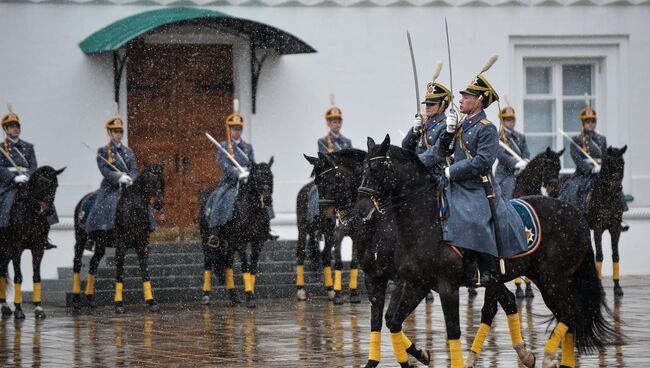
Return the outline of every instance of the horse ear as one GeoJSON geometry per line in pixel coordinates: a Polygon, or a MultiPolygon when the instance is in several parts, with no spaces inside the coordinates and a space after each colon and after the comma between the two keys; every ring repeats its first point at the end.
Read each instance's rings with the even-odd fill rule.
{"type": "Polygon", "coordinates": [[[274,156],[271,156],[268,163],[269,168],[273,165],[274,161],[274,156]]]}
{"type": "Polygon", "coordinates": [[[367,146],[369,152],[376,144],[373,138],[369,137],[367,137],[367,146]]]}
{"type": "Polygon", "coordinates": [[[546,151],[547,154],[551,154],[552,150],[551,150],[550,146],[547,146],[546,151]]]}
{"type": "Polygon", "coordinates": [[[626,151],[627,149],[627,145],[624,145],[620,150],[621,155],[623,155],[626,151]]]}
{"type": "Polygon", "coordinates": [[[315,157],[309,156],[305,154],[303,154],[303,155],[308,162],[312,165],[314,166],[318,163],[319,159],[315,157]]]}
{"type": "Polygon", "coordinates": [[[331,154],[323,154],[323,155],[327,161],[332,167],[336,167],[337,165],[333,158],[331,154]]]}
{"type": "Polygon", "coordinates": [[[385,155],[390,145],[390,137],[388,133],[385,138],[381,144],[381,147],[379,151],[380,155],[385,155]]]}
{"type": "Polygon", "coordinates": [[[66,167],[64,167],[60,169],[55,171],[55,173],[57,176],[61,174],[64,170],[65,172],[66,167]]]}
{"type": "Polygon", "coordinates": [[[557,152],[558,157],[559,156],[562,156],[565,150],[565,148],[562,148],[561,150],[557,152]]]}
{"type": "Polygon", "coordinates": [[[390,145],[391,141],[390,139],[390,135],[388,134],[387,133],[383,142],[382,141],[382,146],[386,146],[390,145]]]}

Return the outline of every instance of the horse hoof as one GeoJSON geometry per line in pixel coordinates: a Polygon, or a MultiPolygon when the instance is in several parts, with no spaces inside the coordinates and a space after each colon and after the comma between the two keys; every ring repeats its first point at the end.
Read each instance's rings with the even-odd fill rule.
{"type": "Polygon", "coordinates": [[[6,304],[2,304],[1,310],[1,314],[2,318],[6,318],[12,315],[13,313],[10,307],[6,304]]]}
{"type": "Polygon", "coordinates": [[[209,305],[210,303],[210,296],[208,295],[204,295],[202,298],[202,303],[205,305],[209,305]]]}
{"type": "Polygon", "coordinates": [[[341,292],[335,292],[335,296],[333,302],[334,305],[340,305],[344,304],[344,301],[342,295],[341,297],[341,292]]]}
{"type": "Polygon", "coordinates": [[[331,288],[327,290],[327,294],[328,298],[329,301],[333,301],[336,295],[336,292],[332,289],[331,288]]]}
{"type": "Polygon", "coordinates": [[[240,304],[241,304],[241,302],[237,295],[237,292],[233,289],[232,288],[229,292],[229,298],[231,306],[236,306],[240,304]]]}
{"type": "Polygon", "coordinates": [[[246,307],[249,308],[256,308],[256,305],[254,295],[251,293],[247,293],[246,298],[246,307]]]}
{"type": "Polygon", "coordinates": [[[86,299],[88,307],[91,309],[95,309],[97,306],[95,299],[94,300],[94,295],[86,295],[86,299]]]}
{"type": "Polygon", "coordinates": [[[296,296],[297,300],[300,301],[306,301],[307,299],[306,293],[304,289],[298,289],[296,296]]]}
{"type": "Polygon", "coordinates": [[[115,313],[118,314],[125,314],[126,312],[126,310],[123,304],[124,303],[117,303],[115,307],[115,313]]]}
{"type": "Polygon", "coordinates": [[[517,284],[517,288],[515,292],[515,295],[517,299],[523,299],[524,297],[524,293],[520,286],[518,285],[517,284]]]}
{"type": "Polygon", "coordinates": [[[546,351],[544,353],[544,357],[542,365],[542,368],[557,368],[558,366],[556,362],[555,361],[555,353],[550,353],[546,351]]]}
{"type": "Polygon", "coordinates": [[[372,360],[368,360],[367,365],[366,363],[365,368],[375,368],[379,365],[379,361],[372,360]]]}
{"type": "Polygon", "coordinates": [[[515,345],[514,348],[516,352],[519,359],[525,367],[530,368],[534,367],[536,362],[536,359],[534,354],[530,351],[526,350],[526,346],[525,343],[520,343],[522,344],[515,345]]]}
{"type": "Polygon", "coordinates": [[[42,320],[46,318],[46,315],[43,309],[40,306],[36,308],[34,314],[35,312],[35,319],[40,320],[42,320]]]}
{"type": "Polygon", "coordinates": [[[21,320],[27,318],[22,310],[23,309],[16,309],[14,312],[14,318],[17,320],[21,320]]]}
{"type": "Polygon", "coordinates": [[[352,290],[350,296],[350,303],[353,304],[359,304],[361,301],[361,296],[358,292],[357,290],[352,290]]]}
{"type": "Polygon", "coordinates": [[[475,288],[473,287],[469,287],[468,290],[468,294],[470,297],[474,297],[478,294],[475,288]]]}
{"type": "Polygon", "coordinates": [[[529,285],[527,285],[525,293],[525,297],[528,298],[534,298],[535,295],[534,294],[532,287],[529,285]]]}
{"type": "Polygon", "coordinates": [[[621,297],[625,294],[620,286],[621,285],[615,285],[614,288],[614,295],[617,297],[621,297]]]}
{"type": "Polygon", "coordinates": [[[418,361],[426,366],[428,366],[430,363],[430,355],[429,351],[425,350],[421,350],[420,352],[420,356],[417,359],[418,361]]]}
{"type": "Polygon", "coordinates": [[[465,364],[465,368],[473,368],[475,367],[475,363],[478,357],[478,356],[475,352],[471,351],[470,351],[467,357],[465,364]]]}
{"type": "Polygon", "coordinates": [[[426,304],[433,304],[434,300],[434,296],[432,291],[429,291],[426,296],[425,299],[426,304]]]}
{"type": "Polygon", "coordinates": [[[160,310],[160,308],[157,303],[154,302],[156,301],[150,301],[148,304],[148,311],[151,313],[158,313],[160,310]]]}

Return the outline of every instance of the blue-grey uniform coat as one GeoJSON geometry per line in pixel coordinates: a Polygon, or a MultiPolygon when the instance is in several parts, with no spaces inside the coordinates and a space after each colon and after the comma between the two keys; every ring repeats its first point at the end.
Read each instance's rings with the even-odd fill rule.
{"type": "Polygon", "coordinates": [[[402,142],[402,148],[415,152],[426,167],[432,172],[436,174],[441,174],[442,170],[446,163],[444,157],[439,154],[437,146],[438,140],[441,134],[446,128],[446,117],[445,113],[439,113],[428,119],[426,123],[426,135],[416,134],[411,128],[402,142]]]}
{"type": "MultiPolygon", "coordinates": [[[[85,226],[87,232],[112,230],[114,226],[117,203],[119,198],[120,186],[118,181],[121,175],[108,165],[100,156],[108,161],[108,145],[99,148],[97,152],[98,156],[96,159],[98,167],[103,177],[99,190],[95,194],[96,198],[87,218],[85,226]]],[[[111,142],[110,144],[112,155],[113,164],[119,171],[128,175],[135,181],[139,173],[133,151],[124,145],[118,146],[111,142]]]]}
{"type": "Polygon", "coordinates": [[[450,181],[446,191],[448,202],[447,218],[444,222],[444,238],[457,246],[497,256],[506,257],[521,253],[527,249],[523,223],[514,208],[502,196],[498,185],[493,185],[496,193],[497,205],[497,216],[500,230],[502,254],[498,254],[490,206],[481,179],[481,175],[491,176],[491,169],[498,153],[498,133],[496,127],[486,119],[486,114],[483,111],[467,119],[462,123],[460,132],[453,146],[450,145],[455,134],[444,132],[440,135],[439,152],[441,156],[454,155],[454,162],[450,167],[450,181]],[[461,140],[473,158],[469,159],[461,145],[461,140]]]}
{"type": "MultiPolygon", "coordinates": [[[[240,172],[221,149],[217,149],[217,160],[222,169],[222,175],[218,187],[214,190],[209,199],[206,208],[209,212],[207,214],[209,227],[211,228],[224,225],[232,217],[234,206],[238,191],[239,176],[240,172]]],[[[241,167],[250,170],[254,161],[254,153],[252,145],[240,139],[239,143],[232,141],[235,161],[236,160],[241,167]]],[[[226,141],[222,141],[221,146],[228,150],[228,145],[226,141]]]]}
{"type": "MultiPolygon", "coordinates": [[[[13,180],[19,174],[4,154],[0,154],[0,228],[7,227],[9,224],[11,210],[17,190],[17,186],[13,180]]],[[[26,169],[25,175],[31,176],[37,168],[37,162],[34,147],[32,144],[19,139],[15,142],[7,138],[5,141],[0,143],[0,149],[5,150],[17,166],[26,169]]],[[[56,213],[50,217],[49,222],[52,224],[59,222],[56,213]]]]}
{"type": "MultiPolygon", "coordinates": [[[[498,163],[495,175],[496,180],[499,185],[504,197],[509,200],[512,199],[512,195],[516,179],[515,175],[517,160],[501,146],[499,146],[498,163]]],[[[516,131],[510,131],[504,127],[503,132],[510,148],[522,158],[525,159],[530,159],[530,153],[527,146],[525,135],[516,131]]]]}
{"type": "MultiPolygon", "coordinates": [[[[311,192],[307,209],[308,220],[312,221],[318,218],[320,214],[319,203],[318,205],[319,193],[317,188],[311,192]]],[[[331,133],[327,133],[331,136],[333,152],[336,152],[344,149],[348,149],[353,148],[351,140],[341,135],[336,136],[331,133]]],[[[318,152],[324,153],[328,153],[327,136],[318,139],[317,143],[318,147],[318,152]]]]}
{"type": "MultiPolygon", "coordinates": [[[[586,212],[586,206],[587,196],[592,187],[597,175],[591,172],[594,166],[592,162],[583,154],[581,149],[572,144],[570,150],[571,156],[576,166],[575,172],[565,185],[560,189],[559,198],[572,204],[581,210],[586,212]]],[[[589,148],[589,155],[600,165],[607,152],[607,144],[606,137],[593,132],[585,135],[585,142],[589,148]]],[[[582,134],[572,137],[573,142],[582,148],[582,134]]],[[[620,195],[624,210],[628,210],[627,205],[623,198],[623,193],[621,190],[620,195]]]]}

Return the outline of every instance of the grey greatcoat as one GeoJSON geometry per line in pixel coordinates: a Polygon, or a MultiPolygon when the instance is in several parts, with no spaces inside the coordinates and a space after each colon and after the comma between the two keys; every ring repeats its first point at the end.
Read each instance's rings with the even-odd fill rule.
{"type": "MultiPolygon", "coordinates": [[[[501,146],[499,146],[498,163],[495,175],[496,181],[499,185],[504,197],[509,200],[512,199],[512,195],[516,179],[515,175],[517,160],[501,146]]],[[[511,131],[504,127],[503,132],[505,136],[509,147],[523,159],[530,159],[530,154],[527,145],[525,135],[516,131],[511,131]]]]}
{"type": "MultiPolygon", "coordinates": [[[[311,192],[307,209],[308,220],[313,221],[319,217],[320,213],[319,204],[318,205],[319,193],[317,188],[311,192]]],[[[336,136],[332,133],[327,133],[331,136],[333,152],[336,152],[345,149],[353,148],[351,140],[340,134],[336,136]]],[[[318,139],[317,143],[318,147],[318,152],[324,153],[328,153],[327,136],[318,139]]]]}
{"type": "Polygon", "coordinates": [[[415,133],[411,128],[402,142],[402,148],[413,151],[417,154],[425,166],[434,173],[441,174],[442,170],[445,165],[445,158],[439,154],[437,146],[438,139],[446,127],[446,117],[445,113],[439,113],[428,119],[426,123],[426,135],[422,136],[421,134],[415,133]]]}
{"type": "MultiPolygon", "coordinates": [[[[0,229],[9,225],[11,209],[14,201],[17,190],[17,186],[13,180],[19,174],[4,154],[0,154],[0,229]]],[[[0,143],[0,149],[4,150],[12,159],[18,167],[26,169],[25,174],[30,177],[37,168],[37,162],[34,147],[32,144],[19,139],[15,142],[7,138],[4,142],[0,143]]],[[[54,221],[53,223],[59,222],[54,214],[54,221]]]]}
{"type": "MultiPolygon", "coordinates": [[[[574,173],[567,183],[561,189],[558,198],[566,201],[572,204],[581,210],[586,212],[587,196],[598,174],[592,174],[593,164],[575,145],[571,144],[570,151],[572,159],[576,165],[576,169],[574,173]]],[[[606,137],[593,132],[585,135],[585,142],[588,147],[589,155],[597,162],[601,164],[607,152],[607,144],[606,137]]],[[[582,148],[582,133],[572,138],[573,142],[582,148]]],[[[619,194],[625,211],[629,210],[623,198],[622,190],[619,194]]]]}
{"type": "MultiPolygon", "coordinates": [[[[234,206],[238,191],[240,173],[234,164],[228,158],[225,153],[218,149],[217,152],[217,160],[222,169],[222,175],[218,186],[213,192],[208,200],[208,206],[206,206],[209,227],[212,228],[223,225],[232,217],[234,206]]],[[[238,143],[233,140],[232,142],[235,159],[241,167],[250,170],[254,161],[254,153],[252,145],[242,140],[238,143]]],[[[223,148],[228,149],[228,143],[224,141],[220,143],[223,148]]]]}
{"type": "MultiPolygon", "coordinates": [[[[120,185],[118,181],[121,175],[112,168],[103,160],[99,157],[96,158],[98,167],[103,177],[99,190],[94,194],[96,197],[85,224],[87,232],[112,230],[114,226],[116,210],[120,191],[120,185]]],[[[109,161],[108,149],[110,145],[112,163],[119,171],[128,175],[135,181],[138,175],[138,170],[133,151],[129,148],[123,145],[118,146],[111,142],[109,145],[101,147],[97,150],[98,155],[109,161]]]]}
{"type": "Polygon", "coordinates": [[[454,137],[454,133],[442,132],[438,148],[441,156],[454,155],[454,163],[449,167],[450,181],[445,193],[448,200],[447,218],[444,222],[443,238],[457,246],[496,256],[508,257],[522,252],[527,249],[523,223],[514,208],[502,196],[498,185],[494,185],[497,202],[497,214],[502,244],[502,254],[498,254],[491,210],[481,179],[481,175],[488,175],[492,180],[491,169],[498,152],[498,133],[496,127],[486,119],[483,111],[463,121],[454,145],[450,147],[454,137]],[[468,157],[463,147],[469,151],[471,158],[468,157]]]}

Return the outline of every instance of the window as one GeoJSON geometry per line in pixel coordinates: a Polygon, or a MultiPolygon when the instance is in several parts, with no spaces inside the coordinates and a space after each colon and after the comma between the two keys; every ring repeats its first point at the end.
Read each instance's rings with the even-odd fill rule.
{"type": "MultiPolygon", "coordinates": [[[[570,136],[578,134],[581,130],[579,114],[584,105],[584,93],[590,96],[591,104],[598,112],[598,101],[596,79],[598,63],[592,60],[546,60],[524,59],[523,114],[524,124],[523,128],[526,135],[532,157],[548,147],[558,150],[564,147],[568,148],[570,144],[567,139],[557,132],[561,129],[570,136]]],[[[570,155],[564,154],[562,163],[563,168],[572,171],[575,167],[570,155]]]]}

